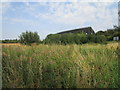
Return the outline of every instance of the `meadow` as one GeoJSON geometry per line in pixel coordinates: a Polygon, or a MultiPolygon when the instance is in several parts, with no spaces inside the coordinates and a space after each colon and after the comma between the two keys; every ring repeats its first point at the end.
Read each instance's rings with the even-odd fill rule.
{"type": "Polygon", "coordinates": [[[2,82],[3,88],[119,88],[118,60],[119,60],[120,50],[118,43],[110,43],[106,44],[88,44],[78,45],[74,44],[68,45],[41,45],[43,44],[30,46],[20,45],[2,45],[2,82]]]}

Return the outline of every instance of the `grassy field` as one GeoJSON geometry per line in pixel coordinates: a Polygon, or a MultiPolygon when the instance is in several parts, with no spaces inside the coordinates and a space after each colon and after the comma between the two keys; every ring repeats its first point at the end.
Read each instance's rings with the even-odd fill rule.
{"type": "Polygon", "coordinates": [[[37,45],[33,46],[13,45],[2,45],[2,71],[3,69],[2,75],[3,83],[3,87],[6,88],[34,88],[95,88],[93,87],[102,88],[117,88],[119,87],[118,68],[118,60],[120,53],[120,47],[118,47],[118,43],[110,43],[106,45],[94,44],[74,45],[65,45],[67,46],[61,45],[37,45]]]}

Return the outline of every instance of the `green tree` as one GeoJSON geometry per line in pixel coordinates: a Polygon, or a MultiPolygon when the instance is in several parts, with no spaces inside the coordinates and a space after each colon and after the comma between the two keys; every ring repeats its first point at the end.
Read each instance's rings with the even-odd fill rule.
{"type": "Polygon", "coordinates": [[[105,33],[105,31],[99,31],[95,34],[98,35],[104,35],[105,33]]]}
{"type": "Polygon", "coordinates": [[[52,43],[57,44],[62,43],[60,41],[61,35],[59,34],[49,34],[44,41],[45,44],[54,44],[52,43]]]}
{"type": "Polygon", "coordinates": [[[39,43],[40,41],[40,40],[39,36],[37,32],[25,31],[27,32],[23,32],[19,37],[20,39],[20,43],[30,45],[33,43],[39,43]]]}

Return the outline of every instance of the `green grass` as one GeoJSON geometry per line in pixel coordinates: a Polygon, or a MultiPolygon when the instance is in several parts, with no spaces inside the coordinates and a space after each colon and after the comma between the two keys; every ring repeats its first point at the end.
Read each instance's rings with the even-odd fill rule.
{"type": "Polygon", "coordinates": [[[96,88],[94,87],[101,88],[118,88],[119,86],[118,73],[118,56],[120,52],[120,48],[119,48],[117,43],[110,43],[106,45],[95,44],[75,45],[65,45],[67,46],[59,45],[47,45],[27,46],[16,46],[18,45],[12,46],[7,46],[3,45],[2,50],[2,66],[3,74],[2,72],[3,86],[5,88],[96,88]]]}

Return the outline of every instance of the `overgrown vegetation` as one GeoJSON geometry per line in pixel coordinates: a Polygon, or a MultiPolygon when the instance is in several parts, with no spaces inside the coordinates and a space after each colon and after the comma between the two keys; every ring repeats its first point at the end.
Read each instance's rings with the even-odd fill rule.
{"type": "Polygon", "coordinates": [[[30,32],[27,31],[25,32],[24,32],[19,36],[20,40],[20,43],[30,45],[33,43],[39,43],[40,41],[39,36],[37,32],[33,32],[29,31],[30,32]]]}
{"type": "Polygon", "coordinates": [[[118,43],[109,43],[111,44],[103,45],[98,44],[94,44],[74,45],[76,44],[68,45],[47,45],[27,46],[22,45],[20,46],[3,46],[2,51],[2,70],[3,88],[95,88],[93,87],[102,88],[119,88],[118,73],[119,68],[118,67],[118,55],[120,52],[120,47],[118,47],[118,43]]]}
{"type": "Polygon", "coordinates": [[[0,40],[0,43],[19,43],[19,40],[15,39],[7,39],[3,40],[0,40]]]}
{"type": "Polygon", "coordinates": [[[99,43],[104,44],[108,41],[113,41],[113,37],[114,37],[118,36],[120,39],[120,27],[116,27],[112,30],[102,31],[98,31],[97,33],[89,35],[87,35],[84,33],[73,33],[59,34],[50,34],[45,38],[47,39],[43,40],[43,43],[48,44],[54,44],[52,43],[57,44],[66,44],[64,45],[69,44],[78,44],[93,43],[99,43]]]}
{"type": "Polygon", "coordinates": [[[107,41],[112,41],[113,39],[113,37],[117,37],[117,35],[120,39],[120,27],[114,26],[114,29],[112,30],[103,31],[99,31],[95,34],[98,35],[104,35],[106,37],[107,41]]]}
{"type": "Polygon", "coordinates": [[[50,34],[42,41],[41,42],[39,36],[37,32],[33,32],[29,31],[28,33],[28,31],[24,32],[19,36],[19,40],[15,39],[16,40],[4,40],[0,41],[0,42],[5,43],[20,43],[28,45],[32,45],[30,44],[35,43],[39,44],[37,43],[41,44],[39,43],[46,44],[65,44],[63,45],[72,44],[80,44],[91,43],[95,43],[106,44],[108,40],[109,41],[113,41],[113,37],[119,37],[120,39],[120,27],[114,26],[116,27],[112,30],[102,31],[98,31],[97,33],[89,35],[87,35],[84,33],[74,33],[58,34],[50,34]]]}
{"type": "Polygon", "coordinates": [[[87,35],[83,33],[69,33],[67,34],[51,34],[47,36],[47,37],[43,42],[43,43],[48,44],[54,44],[52,43],[57,44],[66,44],[64,45],[69,44],[78,44],[93,43],[106,43],[106,37],[103,35],[93,35],[95,34],[91,35],[87,35]]]}

